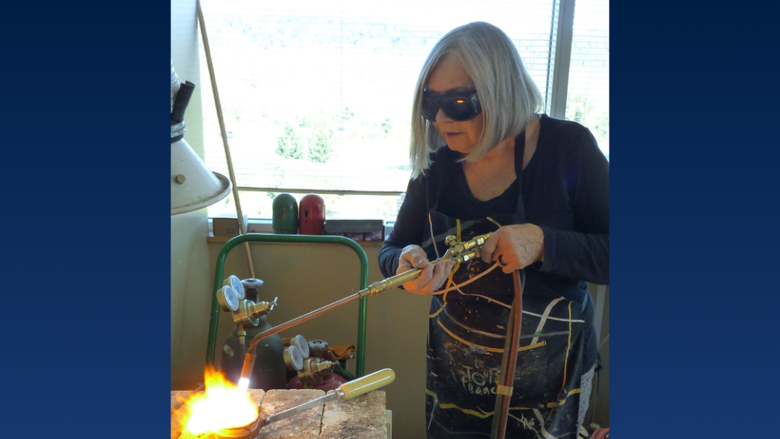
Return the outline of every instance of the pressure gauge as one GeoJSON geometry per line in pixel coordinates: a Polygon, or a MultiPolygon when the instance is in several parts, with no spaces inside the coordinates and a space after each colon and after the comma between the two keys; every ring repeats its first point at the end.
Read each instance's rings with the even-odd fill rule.
{"type": "Polygon", "coordinates": [[[308,358],[310,354],[309,346],[307,341],[302,335],[298,335],[292,338],[290,343],[298,348],[302,354],[303,358],[308,358]]]}
{"type": "Polygon", "coordinates": [[[300,350],[295,345],[290,345],[286,350],[285,348],[283,355],[285,363],[288,369],[298,371],[302,370],[304,365],[304,358],[300,350]]]}
{"type": "Polygon", "coordinates": [[[224,311],[233,312],[237,311],[239,308],[239,299],[237,294],[235,290],[229,285],[225,285],[217,291],[217,298],[220,305],[224,311]]]}
{"type": "Polygon", "coordinates": [[[228,285],[232,287],[236,294],[239,300],[243,300],[245,298],[245,294],[244,285],[238,277],[234,275],[230,275],[227,279],[224,280],[223,285],[228,285]]]}

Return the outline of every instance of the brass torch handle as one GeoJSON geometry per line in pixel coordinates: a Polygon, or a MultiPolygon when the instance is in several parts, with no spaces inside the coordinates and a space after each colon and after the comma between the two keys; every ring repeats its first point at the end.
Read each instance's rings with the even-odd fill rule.
{"type": "MultiPolygon", "coordinates": [[[[492,232],[486,234],[477,236],[468,241],[452,245],[445,255],[429,263],[435,265],[444,261],[451,260],[457,263],[467,261],[481,256],[481,247],[484,243],[492,234],[492,232]]],[[[382,292],[402,285],[405,283],[415,279],[419,276],[423,269],[413,269],[373,283],[359,293],[361,298],[378,294],[382,292]]]]}
{"type": "MultiPolygon", "coordinates": [[[[408,282],[417,278],[424,269],[413,269],[373,283],[365,289],[360,291],[361,297],[363,297],[377,294],[384,291],[400,286],[407,282],[408,282]]],[[[440,260],[430,263],[434,264],[440,260]]]]}

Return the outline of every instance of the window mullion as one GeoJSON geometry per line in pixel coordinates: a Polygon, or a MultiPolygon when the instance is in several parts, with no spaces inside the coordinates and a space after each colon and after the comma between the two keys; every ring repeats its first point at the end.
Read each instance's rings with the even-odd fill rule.
{"type": "Polygon", "coordinates": [[[548,80],[549,97],[547,106],[549,115],[563,120],[565,116],[569,72],[572,48],[573,24],[574,18],[575,0],[556,0],[553,22],[553,39],[551,43],[551,57],[552,63],[548,80]]]}

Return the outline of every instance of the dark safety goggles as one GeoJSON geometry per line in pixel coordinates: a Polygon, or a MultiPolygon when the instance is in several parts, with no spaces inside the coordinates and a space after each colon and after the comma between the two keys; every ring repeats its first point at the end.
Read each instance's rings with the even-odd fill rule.
{"type": "Polygon", "coordinates": [[[482,110],[477,94],[476,90],[450,92],[442,94],[433,94],[424,89],[422,103],[422,115],[427,119],[433,122],[435,121],[439,108],[441,108],[445,115],[449,118],[456,121],[465,121],[470,120],[477,116],[482,110]]]}

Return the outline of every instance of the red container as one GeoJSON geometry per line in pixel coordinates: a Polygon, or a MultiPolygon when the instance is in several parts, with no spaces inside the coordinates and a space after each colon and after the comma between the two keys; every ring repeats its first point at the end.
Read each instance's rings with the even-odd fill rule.
{"type": "Polygon", "coordinates": [[[318,195],[314,194],[309,194],[301,198],[299,210],[299,224],[300,234],[305,235],[323,235],[323,226],[325,219],[325,206],[324,199],[318,195]]]}
{"type": "Polygon", "coordinates": [[[320,381],[316,385],[309,387],[305,387],[297,376],[290,380],[287,386],[288,390],[297,389],[303,389],[307,388],[312,389],[322,390],[326,392],[337,388],[348,381],[346,379],[335,373],[331,372],[324,375],[320,381]]]}

